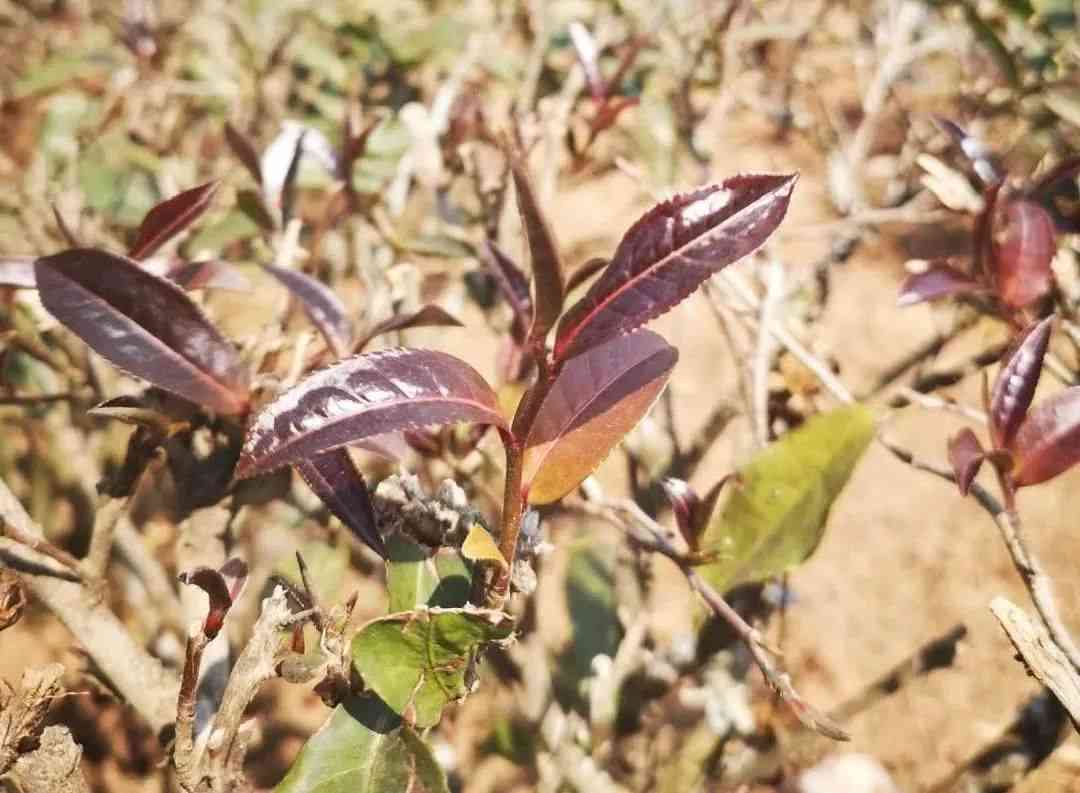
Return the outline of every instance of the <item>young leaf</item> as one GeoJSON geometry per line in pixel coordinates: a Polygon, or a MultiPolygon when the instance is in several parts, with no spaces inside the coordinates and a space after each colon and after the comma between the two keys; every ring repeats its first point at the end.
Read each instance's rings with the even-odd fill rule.
{"type": "Polygon", "coordinates": [[[1080,460],[1080,387],[1074,386],[1057,393],[1039,404],[1030,412],[1017,431],[1011,446],[1015,461],[1012,477],[1017,487],[1034,485],[1048,480],[1063,472],[1080,460]]]}
{"type": "Polygon", "coordinates": [[[961,495],[967,496],[971,484],[985,459],[985,452],[975,433],[969,428],[964,428],[948,440],[948,455],[961,495]]]}
{"type": "Polygon", "coordinates": [[[562,312],[565,289],[564,273],[556,242],[536,198],[524,162],[511,153],[510,161],[515,187],[519,212],[529,248],[534,287],[534,310],[529,335],[529,342],[535,344],[542,343],[562,312]]]}
{"type": "Polygon", "coordinates": [[[389,601],[388,608],[390,613],[408,612],[423,607],[459,608],[464,606],[468,599],[472,578],[471,570],[458,549],[450,547],[429,550],[395,532],[388,539],[386,576],[389,601]]]}
{"type": "Polygon", "coordinates": [[[874,419],[869,409],[854,404],[811,418],[766,448],[740,472],[741,485],[734,487],[723,507],[704,530],[699,547],[703,554],[715,554],[717,560],[699,568],[701,573],[717,590],[726,591],[739,584],[760,580],[782,573],[809,557],[822,537],[829,511],[874,435],[874,419]]]}
{"type": "Polygon", "coordinates": [[[700,508],[701,502],[700,498],[694,489],[684,480],[670,477],[666,477],[659,482],[672,509],[678,528],[684,537],[691,537],[693,533],[693,520],[694,516],[700,508]]]}
{"type": "Polygon", "coordinates": [[[1017,430],[1028,411],[1041,374],[1043,361],[1048,347],[1052,327],[1053,315],[1031,326],[1017,339],[1011,352],[1007,354],[994,384],[989,407],[990,427],[994,448],[999,449],[1008,448],[1017,430]]]}
{"type": "Polygon", "coordinates": [[[32,289],[36,287],[36,281],[34,273],[34,263],[37,257],[29,256],[0,256],[0,287],[27,288],[32,289]]]}
{"type": "Polygon", "coordinates": [[[265,406],[251,424],[236,472],[242,478],[265,472],[372,436],[419,427],[469,421],[506,427],[493,390],[471,366],[450,355],[434,351],[397,348],[354,356],[312,374],[265,406]]]}
{"type": "Polygon", "coordinates": [[[1050,290],[1052,277],[1051,263],[1056,252],[1056,232],[1053,219],[1047,211],[1032,201],[1020,200],[1007,203],[1004,213],[1003,222],[994,250],[999,294],[1004,303],[1014,308],[1022,308],[1039,299],[1050,290]]]}
{"type": "Polygon", "coordinates": [[[298,300],[311,321],[324,337],[330,349],[336,357],[343,357],[349,353],[354,333],[346,308],[336,294],[323,283],[304,273],[294,270],[268,265],[263,268],[288,289],[291,294],[298,300]]]}
{"type": "Polygon", "coordinates": [[[358,352],[365,348],[375,337],[384,333],[420,327],[463,327],[463,323],[439,306],[432,304],[428,304],[414,312],[396,315],[380,322],[370,329],[360,341],[356,343],[354,350],[358,352]]]}
{"type": "Polygon", "coordinates": [[[390,708],[417,727],[424,728],[438,724],[444,705],[463,699],[470,692],[465,676],[476,652],[487,644],[507,639],[513,631],[513,620],[507,615],[497,611],[474,609],[441,609],[434,608],[392,615],[369,622],[356,634],[351,647],[353,665],[368,687],[387,703],[390,708]]]}
{"type": "Polygon", "coordinates": [[[445,775],[429,748],[411,728],[402,724],[401,719],[377,697],[369,694],[349,698],[335,707],[324,724],[305,744],[284,778],[274,789],[274,793],[385,793],[390,790],[408,793],[450,793],[445,775]]]}
{"type": "Polygon", "coordinates": [[[528,280],[515,263],[494,243],[489,240],[485,242],[481,258],[513,312],[515,320],[515,338],[522,342],[531,322],[533,310],[528,280]]]}
{"type": "Polygon", "coordinates": [[[357,469],[346,448],[340,448],[299,461],[294,467],[311,489],[338,519],[382,558],[387,558],[387,550],[378,529],[368,490],[362,475],[357,469]]]}
{"type": "Polygon", "coordinates": [[[144,218],[129,253],[130,258],[137,260],[145,259],[154,253],[166,242],[189,226],[206,211],[218,187],[218,181],[212,181],[180,193],[153,207],[144,218]]]}
{"type": "Polygon", "coordinates": [[[646,414],[661,392],[678,358],[678,352],[654,332],[644,330],[609,341],[565,362],[526,435],[523,480],[530,504],[543,504],[557,500],[572,490],[596,468],[614,447],[646,414]]]}
{"type": "Polygon", "coordinates": [[[262,184],[262,176],[259,156],[254,146],[248,137],[238,130],[230,123],[226,122],[225,129],[225,138],[230,148],[247,170],[257,184],[262,184]]]}
{"type": "Polygon", "coordinates": [[[979,283],[966,274],[944,263],[935,263],[922,272],[910,275],[902,285],[897,300],[897,307],[904,307],[927,301],[978,291],[982,288],[979,283]]]}
{"type": "Polygon", "coordinates": [[[665,313],[696,290],[710,276],[760,247],[784,219],[797,176],[793,175],[742,175],[661,203],[642,216],[624,236],[607,268],[591,287],[583,298],[568,310],[559,323],[555,346],[555,359],[563,360],[636,328],[665,313]]]}
{"type": "Polygon", "coordinates": [[[247,407],[247,381],[235,350],[177,285],[148,273],[131,259],[92,249],[74,249],[36,260],[36,278],[44,307],[97,352],[118,367],[193,402],[226,414],[242,413],[247,407]]]}
{"type": "Polygon", "coordinates": [[[198,587],[204,591],[208,598],[208,612],[204,622],[203,633],[209,639],[216,637],[223,625],[228,612],[242,590],[247,578],[248,568],[246,563],[237,558],[232,558],[219,570],[204,566],[198,566],[177,576],[181,583],[198,587]]]}

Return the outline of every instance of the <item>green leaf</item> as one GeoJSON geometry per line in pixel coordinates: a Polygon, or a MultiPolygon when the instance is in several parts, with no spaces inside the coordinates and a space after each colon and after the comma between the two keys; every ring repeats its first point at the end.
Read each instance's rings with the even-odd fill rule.
{"type": "Polygon", "coordinates": [[[471,568],[456,548],[444,547],[431,552],[399,534],[392,534],[387,541],[388,560],[387,565],[387,583],[390,613],[407,612],[421,606],[455,608],[464,606],[468,599],[471,585],[471,568]]]}
{"type": "Polygon", "coordinates": [[[337,706],[322,727],[306,743],[283,780],[274,789],[275,793],[383,793],[387,791],[402,791],[406,793],[448,793],[449,789],[444,773],[435,760],[428,746],[376,696],[354,697],[337,706]]]}
{"type": "Polygon", "coordinates": [[[497,611],[476,609],[425,609],[381,618],[370,622],[359,631],[351,643],[353,665],[366,684],[396,712],[418,727],[425,728],[438,724],[444,705],[464,698],[471,691],[467,678],[477,651],[487,644],[507,639],[513,631],[513,621],[509,616],[497,611]]]}
{"type": "Polygon", "coordinates": [[[829,511],[874,435],[874,421],[870,410],[856,404],[816,416],[763,450],[753,461],[739,472],[741,483],[734,486],[722,510],[718,510],[703,533],[700,548],[704,554],[715,554],[717,559],[699,568],[702,575],[715,587],[723,592],[737,585],[777,575],[804,561],[814,551],[822,536],[829,511]]]}

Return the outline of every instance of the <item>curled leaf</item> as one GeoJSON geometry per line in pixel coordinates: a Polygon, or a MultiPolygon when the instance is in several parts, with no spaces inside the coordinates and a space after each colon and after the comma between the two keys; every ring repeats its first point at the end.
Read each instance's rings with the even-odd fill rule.
{"type": "Polygon", "coordinates": [[[1039,299],[1050,290],[1052,278],[1051,263],[1056,252],[1056,232],[1053,219],[1045,209],[1031,201],[1019,200],[1008,203],[1003,213],[1002,223],[994,249],[999,295],[1006,304],[1014,308],[1022,308],[1039,299]]]}
{"type": "Polygon", "coordinates": [[[188,227],[206,211],[218,187],[218,181],[212,181],[180,193],[154,206],[147,214],[140,225],[135,242],[130,248],[129,255],[132,259],[139,260],[149,257],[170,239],[188,227]]]}
{"type": "Polygon", "coordinates": [[[193,402],[227,414],[243,413],[247,406],[247,380],[235,350],[177,285],[151,274],[130,259],[93,249],[74,249],[35,261],[36,279],[43,304],[53,316],[114,365],[193,402]]]}
{"type": "Polygon", "coordinates": [[[777,228],[785,216],[797,175],[742,175],[663,202],[647,212],[626,232],[610,263],[583,298],[566,312],[559,324],[555,346],[555,359],[563,360],[638,327],[667,312],[697,289],[707,278],[761,246],[777,228]]]}
{"type": "Polygon", "coordinates": [[[969,428],[965,428],[949,439],[948,446],[948,456],[961,494],[966,496],[973,481],[986,457],[985,452],[975,433],[969,428]]]}
{"type": "Polygon", "coordinates": [[[358,353],[377,336],[385,333],[421,327],[462,327],[463,323],[440,306],[432,304],[428,304],[414,312],[396,315],[380,322],[370,329],[365,336],[355,345],[355,349],[358,353]]]}
{"type": "Polygon", "coordinates": [[[346,448],[339,448],[300,461],[294,465],[298,472],[311,489],[338,519],[382,558],[387,558],[386,546],[378,530],[374,512],[365,480],[355,465],[346,448]]]}
{"type": "Polygon", "coordinates": [[[331,351],[338,357],[348,355],[354,331],[345,307],[337,295],[324,284],[313,277],[299,271],[267,265],[263,268],[288,289],[291,294],[298,300],[308,317],[324,337],[331,351]]]}
{"type": "Polygon", "coordinates": [[[565,292],[565,280],[562,264],[553,234],[540,207],[524,163],[516,154],[510,154],[510,162],[517,198],[518,207],[528,246],[534,286],[533,315],[528,340],[534,344],[543,342],[549,330],[554,326],[562,311],[565,292]]]}
{"type": "Polygon", "coordinates": [[[229,610],[242,589],[247,577],[247,564],[238,559],[231,559],[219,570],[204,566],[199,566],[181,573],[178,577],[181,583],[198,587],[207,594],[209,602],[209,610],[203,626],[204,635],[209,639],[213,639],[220,631],[229,610]]]}
{"type": "Polygon", "coordinates": [[[912,274],[904,281],[897,299],[897,307],[904,307],[927,301],[974,292],[982,288],[980,284],[966,274],[944,263],[935,263],[922,272],[912,274]]]}
{"type": "Polygon", "coordinates": [[[989,409],[991,434],[995,449],[1008,448],[1017,430],[1028,411],[1041,375],[1043,360],[1047,351],[1052,327],[1053,315],[1031,326],[1019,337],[1005,358],[992,390],[989,409]]]}
{"type": "Polygon", "coordinates": [[[654,332],[643,330],[608,342],[567,361],[559,373],[526,435],[522,482],[531,504],[549,503],[564,496],[584,480],[649,410],[661,392],[678,358],[678,352],[654,332]]]}
{"type": "Polygon", "coordinates": [[[1012,477],[1017,487],[1028,486],[1041,483],[1057,476],[1080,460],[1080,387],[1074,386],[1057,393],[1039,404],[1031,410],[1017,431],[1011,446],[1015,461],[1012,477]]]}
{"type": "Polygon", "coordinates": [[[506,427],[493,390],[474,369],[461,360],[445,353],[416,349],[389,349],[348,358],[312,374],[265,406],[251,424],[237,468],[238,478],[263,473],[373,436],[420,427],[468,421],[506,427]]]}

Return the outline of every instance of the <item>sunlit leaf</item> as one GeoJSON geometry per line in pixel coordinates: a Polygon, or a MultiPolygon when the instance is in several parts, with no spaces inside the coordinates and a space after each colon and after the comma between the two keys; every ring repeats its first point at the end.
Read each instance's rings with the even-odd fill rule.
{"type": "Polygon", "coordinates": [[[524,162],[517,155],[511,154],[510,161],[516,193],[518,207],[529,250],[534,288],[532,323],[529,332],[529,339],[534,343],[542,343],[562,312],[565,289],[565,280],[562,263],[554,236],[540,207],[524,162]]]}
{"type": "Polygon", "coordinates": [[[470,568],[458,549],[450,547],[426,548],[395,532],[388,539],[387,575],[388,609],[390,613],[409,611],[422,607],[460,608],[464,606],[469,597],[472,575],[470,568]]]}
{"type": "Polygon", "coordinates": [[[379,698],[369,695],[348,698],[336,707],[322,726],[305,744],[283,780],[274,789],[274,793],[387,793],[394,790],[403,793],[449,793],[445,775],[426,744],[379,698]]]}
{"type": "Polygon", "coordinates": [[[222,413],[241,413],[248,407],[246,377],[233,347],[176,284],[148,273],[132,260],[94,249],[76,249],[36,260],[36,277],[43,304],[56,318],[114,365],[184,398],[222,413]]]}
{"type": "Polygon", "coordinates": [[[1017,308],[1026,306],[1045,295],[1050,290],[1052,277],[1051,263],[1056,252],[1056,232],[1053,219],[1047,211],[1033,201],[1019,200],[1008,203],[999,222],[995,255],[999,295],[1007,305],[1017,308]]]}
{"type": "Polygon", "coordinates": [[[150,256],[169,240],[185,229],[201,216],[209,206],[218,187],[218,181],[213,181],[180,193],[153,207],[147,214],[139,228],[136,239],[129,252],[131,258],[137,260],[144,259],[150,256]]]}
{"type": "Polygon", "coordinates": [[[586,80],[586,84],[594,101],[601,102],[607,94],[607,86],[600,73],[598,63],[598,47],[592,35],[584,25],[577,21],[572,21],[568,29],[569,35],[579,62],[583,68],[586,80]]]}
{"type": "Polygon", "coordinates": [[[995,381],[990,400],[990,428],[995,448],[1007,448],[1028,411],[1041,375],[1043,360],[1047,351],[1052,327],[1053,315],[1029,327],[1014,343],[1010,351],[1004,356],[1001,369],[995,381]]]}
{"type": "Polygon", "coordinates": [[[647,212],[627,231],[608,266],[580,301],[571,307],[561,319],[556,338],[555,357],[562,360],[638,327],[668,311],[696,290],[708,277],[760,247],[784,219],[797,175],[742,175],[663,202],[647,212]]]}
{"type": "Polygon", "coordinates": [[[461,548],[462,556],[472,561],[482,561],[491,562],[503,568],[508,566],[505,558],[502,554],[490,533],[479,523],[475,523],[469,530],[461,548]]]}
{"type": "Polygon", "coordinates": [[[236,472],[241,478],[261,473],[376,435],[420,427],[468,421],[506,427],[493,391],[476,371],[461,360],[445,353],[416,349],[391,349],[355,356],[315,372],[265,406],[251,424],[236,472]]]}
{"type": "Polygon", "coordinates": [[[1014,456],[1015,466],[1012,474],[1015,484],[1020,487],[1034,485],[1048,480],[1063,472],[1080,460],[1080,387],[1074,386],[1066,389],[1041,402],[1032,409],[1018,429],[1011,445],[1014,456]]]}
{"type": "Polygon", "coordinates": [[[740,484],[732,487],[728,498],[705,530],[699,546],[703,554],[714,554],[716,559],[699,568],[702,575],[722,592],[740,584],[778,575],[805,560],[813,552],[822,537],[831,506],[841,492],[874,435],[874,418],[867,408],[854,404],[815,416],[767,447],[739,472],[740,484]]]}
{"type": "Polygon", "coordinates": [[[295,466],[298,472],[312,490],[335,516],[360,539],[384,559],[387,555],[386,547],[378,530],[367,486],[362,475],[357,469],[347,449],[339,448],[299,461],[295,466]]]}
{"type": "Polygon", "coordinates": [[[324,337],[329,347],[336,357],[343,357],[349,353],[354,332],[352,324],[345,307],[338,296],[324,284],[313,277],[299,271],[267,265],[263,268],[288,289],[291,294],[297,299],[311,321],[324,337]]]}
{"type": "Polygon", "coordinates": [[[203,632],[207,638],[212,639],[218,634],[223,625],[228,612],[247,580],[248,565],[238,558],[232,558],[219,570],[205,566],[199,566],[181,573],[178,577],[181,583],[198,587],[204,591],[208,598],[208,612],[203,624],[203,632]]]}
{"type": "Polygon", "coordinates": [[[912,274],[904,281],[897,299],[897,307],[904,307],[927,301],[978,291],[983,287],[968,275],[944,263],[935,263],[922,272],[912,274]]]}
{"type": "Polygon", "coordinates": [[[985,459],[985,452],[975,433],[969,428],[965,428],[949,439],[948,448],[948,456],[961,494],[966,496],[973,481],[985,459]]]}
{"type": "Polygon", "coordinates": [[[356,635],[352,643],[352,658],[354,667],[366,684],[395,711],[417,727],[424,728],[438,723],[445,705],[464,698],[469,692],[467,673],[477,651],[487,644],[507,639],[513,631],[513,620],[502,612],[476,609],[429,609],[391,615],[368,623],[356,635]]]}
{"type": "Polygon", "coordinates": [[[385,333],[421,327],[462,327],[463,323],[441,307],[433,304],[428,304],[413,312],[396,315],[380,322],[370,329],[365,335],[355,346],[356,351],[362,350],[377,336],[385,333]]]}
{"type": "Polygon", "coordinates": [[[683,535],[688,537],[693,535],[693,520],[701,505],[700,497],[686,481],[670,477],[665,477],[660,484],[675,517],[677,525],[683,535]]]}
{"type": "Polygon", "coordinates": [[[0,256],[0,287],[29,288],[36,288],[36,279],[34,273],[34,263],[37,257],[29,256],[0,256]]]}
{"type": "Polygon", "coordinates": [[[526,435],[523,481],[530,503],[540,504],[552,502],[567,494],[591,473],[623,438],[646,414],[661,392],[678,358],[678,352],[655,333],[645,330],[609,341],[565,362],[526,435]]]}

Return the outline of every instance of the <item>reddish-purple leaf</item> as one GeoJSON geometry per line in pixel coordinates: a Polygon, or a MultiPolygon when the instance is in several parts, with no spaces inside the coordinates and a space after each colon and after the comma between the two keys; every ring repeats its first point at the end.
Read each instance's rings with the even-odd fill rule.
{"type": "Polygon", "coordinates": [[[151,274],[130,259],[94,249],[74,249],[37,260],[34,268],[43,305],[61,322],[112,364],[179,396],[224,414],[242,413],[247,407],[247,379],[235,350],[177,284],[151,274]]]}
{"type": "Polygon", "coordinates": [[[232,557],[225,562],[219,570],[225,580],[231,600],[234,604],[239,599],[246,585],[249,574],[249,568],[246,562],[238,557],[232,557]]]}
{"type": "Polygon", "coordinates": [[[212,259],[193,262],[180,262],[168,268],[165,276],[187,291],[202,289],[218,289],[230,291],[245,292],[252,292],[252,284],[238,268],[222,260],[212,259]]]}
{"type": "Polygon", "coordinates": [[[510,161],[515,187],[519,212],[527,240],[534,287],[533,316],[527,340],[533,344],[542,344],[549,330],[555,325],[562,311],[565,292],[565,282],[563,268],[554,236],[539,205],[524,163],[516,154],[510,153],[510,161]]]}
{"type": "Polygon", "coordinates": [[[935,119],[940,128],[951,137],[971,163],[978,177],[986,184],[1000,183],[1004,177],[1003,172],[993,152],[982,141],[968,133],[953,121],[939,117],[935,119]]]}
{"type": "Polygon", "coordinates": [[[377,336],[389,332],[421,327],[463,327],[462,322],[437,305],[429,304],[414,312],[396,315],[380,322],[370,329],[362,340],[355,345],[355,351],[359,352],[363,349],[377,336]]]}
{"type": "Polygon", "coordinates": [[[131,247],[129,254],[130,258],[137,260],[145,259],[158,250],[162,245],[188,227],[206,211],[218,187],[218,181],[212,181],[180,193],[158,204],[147,213],[140,226],[135,243],[131,247]]]}
{"type": "Polygon", "coordinates": [[[567,280],[566,288],[568,294],[583,284],[603,269],[610,262],[602,257],[593,257],[577,268],[571,273],[567,280]]]}
{"type": "Polygon", "coordinates": [[[36,288],[36,281],[34,270],[34,263],[37,257],[29,256],[0,256],[0,287],[27,288],[36,288]]]}
{"type": "Polygon", "coordinates": [[[662,390],[678,357],[677,351],[658,335],[646,329],[611,340],[565,362],[526,435],[523,480],[531,504],[549,503],[564,496],[584,480],[648,411],[662,390]]]}
{"type": "Polygon", "coordinates": [[[897,300],[897,307],[905,307],[919,303],[978,291],[982,289],[981,285],[965,273],[945,263],[934,263],[923,272],[910,275],[902,285],[897,300]]]}
{"type": "Polygon", "coordinates": [[[1016,433],[1011,446],[1014,457],[1013,481],[1019,487],[1034,485],[1048,480],[1063,472],[1080,460],[1080,387],[1074,386],[1058,393],[1037,405],[1030,412],[1016,433]]]}
{"type": "Polygon", "coordinates": [[[961,494],[966,496],[971,484],[985,459],[985,452],[975,433],[969,428],[965,428],[949,439],[948,446],[948,456],[961,494]]]}
{"type": "Polygon", "coordinates": [[[570,38],[579,62],[583,68],[587,86],[594,101],[602,102],[607,94],[607,85],[601,76],[598,64],[599,51],[595,40],[592,35],[582,23],[575,21],[570,23],[568,30],[570,38]]]}
{"type": "Polygon", "coordinates": [[[1051,263],[1056,251],[1056,232],[1053,219],[1047,211],[1033,201],[1019,200],[1010,202],[1005,208],[998,231],[995,251],[998,291],[1003,302],[1014,308],[1023,308],[1049,292],[1052,276],[1051,263]]]}
{"type": "Polygon", "coordinates": [[[344,305],[335,293],[324,284],[313,277],[298,271],[267,265],[263,268],[289,290],[300,303],[308,317],[324,337],[330,349],[336,357],[342,357],[348,354],[351,347],[354,330],[344,305]]]}
{"type": "Polygon", "coordinates": [[[512,259],[495,244],[491,240],[485,242],[483,261],[513,312],[515,319],[515,327],[520,329],[520,341],[524,341],[524,335],[527,331],[531,321],[533,309],[528,280],[512,259]]]}
{"type": "Polygon", "coordinates": [[[996,278],[996,271],[992,267],[994,247],[993,232],[998,197],[1003,183],[998,182],[988,185],[983,192],[983,208],[976,217],[973,232],[974,247],[972,273],[976,279],[985,278],[988,268],[992,271],[989,274],[991,278],[996,278]]]}
{"type": "Polygon", "coordinates": [[[559,323],[555,347],[555,359],[563,360],[636,328],[665,313],[695,291],[710,276],[757,249],[767,240],[784,218],[797,177],[793,175],[743,175],[661,203],[642,216],[623,237],[609,265],[580,301],[570,308],[559,323]]]}
{"type": "MultiPolygon", "coordinates": [[[[204,621],[203,633],[209,640],[217,636],[234,601],[230,583],[223,572],[206,566],[199,566],[183,572],[177,577],[181,583],[198,587],[207,594],[209,603],[208,613],[204,621]]],[[[247,580],[247,565],[240,560],[236,560],[243,568],[242,582],[247,580]]],[[[230,560],[222,570],[233,564],[234,560],[230,560]]]]}
{"type": "Polygon", "coordinates": [[[1051,333],[1053,315],[1027,328],[1014,342],[1010,351],[1005,355],[991,395],[989,409],[990,427],[994,448],[999,449],[1008,448],[1017,430],[1028,411],[1039,380],[1051,333]]]}
{"type": "Polygon", "coordinates": [[[450,355],[434,351],[400,348],[367,353],[344,360],[312,374],[265,406],[250,425],[236,475],[241,478],[269,471],[377,435],[420,427],[468,421],[507,427],[493,390],[471,366],[450,355]]]}
{"type": "Polygon", "coordinates": [[[295,468],[311,489],[338,519],[382,558],[387,558],[386,548],[378,529],[368,490],[363,477],[356,467],[346,448],[339,448],[296,462],[295,468]]]}
{"type": "Polygon", "coordinates": [[[258,184],[262,185],[262,176],[259,156],[254,146],[248,137],[235,128],[232,124],[227,122],[225,126],[225,138],[230,148],[258,184]]]}
{"type": "Polygon", "coordinates": [[[670,477],[666,477],[659,482],[671,507],[681,534],[687,538],[693,536],[693,526],[694,516],[700,507],[701,503],[700,497],[686,481],[670,477]]]}

